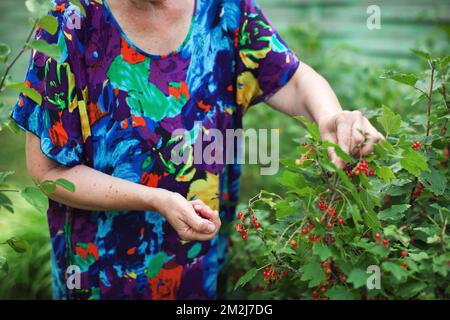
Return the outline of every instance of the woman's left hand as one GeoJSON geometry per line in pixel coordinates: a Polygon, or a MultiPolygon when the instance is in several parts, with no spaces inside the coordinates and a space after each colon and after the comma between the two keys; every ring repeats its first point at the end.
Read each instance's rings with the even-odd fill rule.
{"type": "MultiPolygon", "coordinates": [[[[347,154],[351,154],[355,156],[365,156],[373,152],[373,146],[384,138],[382,134],[376,130],[360,111],[342,111],[332,115],[320,118],[317,122],[323,139],[339,145],[347,154]]],[[[339,158],[333,148],[330,148],[328,152],[331,160],[335,164],[340,168],[344,168],[345,164],[343,160],[339,158]]]]}

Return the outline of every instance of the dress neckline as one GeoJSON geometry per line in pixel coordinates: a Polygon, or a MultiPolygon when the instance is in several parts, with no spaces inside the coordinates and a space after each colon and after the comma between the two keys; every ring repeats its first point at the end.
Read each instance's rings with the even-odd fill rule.
{"type": "Polygon", "coordinates": [[[165,54],[154,54],[146,51],[134,44],[126,34],[115,17],[110,8],[106,0],[102,0],[104,11],[110,16],[111,21],[117,29],[129,46],[138,52],[147,57],[154,59],[160,59],[169,57],[175,55],[179,53],[183,50],[190,38],[195,24],[197,12],[197,8],[198,0],[194,0],[194,7],[190,25],[189,30],[185,38],[181,44],[178,48],[169,52],[165,54]]]}

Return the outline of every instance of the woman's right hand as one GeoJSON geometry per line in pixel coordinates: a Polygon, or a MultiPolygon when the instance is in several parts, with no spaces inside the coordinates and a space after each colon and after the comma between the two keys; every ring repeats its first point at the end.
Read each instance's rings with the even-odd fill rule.
{"type": "Polygon", "coordinates": [[[187,201],[183,196],[177,193],[164,190],[157,203],[156,208],[167,220],[175,230],[182,240],[186,240],[205,241],[212,240],[220,229],[221,223],[218,212],[211,209],[200,200],[195,200],[191,202],[187,201]]]}

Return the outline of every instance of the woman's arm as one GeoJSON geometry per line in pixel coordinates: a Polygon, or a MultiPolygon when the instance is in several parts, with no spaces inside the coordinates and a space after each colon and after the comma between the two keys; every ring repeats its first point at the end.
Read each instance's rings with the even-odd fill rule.
{"type": "Polygon", "coordinates": [[[60,203],[76,208],[95,211],[106,210],[129,211],[158,211],[165,217],[178,233],[183,240],[199,240],[203,241],[212,239],[220,228],[220,220],[216,211],[212,211],[209,207],[198,201],[191,203],[179,194],[158,188],[152,188],[108,175],[84,165],[80,165],[69,168],[63,167],[54,162],[42,153],[40,147],[40,139],[31,133],[27,133],[26,145],[27,165],[30,175],[39,181],[54,180],[61,178],[71,181],[76,187],[75,193],[58,187],[55,193],[49,194],[50,198],[60,203]]]}
{"type": "MultiPolygon", "coordinates": [[[[325,79],[305,63],[301,63],[299,68],[291,79],[286,85],[267,101],[269,105],[291,116],[302,115],[311,120],[315,121],[318,125],[324,140],[328,140],[339,145],[344,151],[348,153],[356,151],[362,156],[369,154],[373,151],[373,145],[379,142],[383,137],[359,111],[344,111],[331,87],[325,79]],[[359,131],[360,130],[367,133],[366,141],[363,145],[364,137],[359,131]]],[[[330,157],[335,164],[342,168],[345,164],[336,154],[333,150],[329,150],[330,157]]]]}

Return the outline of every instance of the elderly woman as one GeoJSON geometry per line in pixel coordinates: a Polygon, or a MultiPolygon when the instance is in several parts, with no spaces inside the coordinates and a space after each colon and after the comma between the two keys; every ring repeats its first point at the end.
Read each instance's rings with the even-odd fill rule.
{"type": "MultiPolygon", "coordinates": [[[[305,63],[300,63],[253,0],[80,0],[84,10],[65,0],[56,0],[51,13],[59,22],[58,31],[53,35],[43,30],[37,30],[36,38],[58,45],[62,52],[62,59],[57,61],[39,52],[33,51],[26,78],[28,85],[41,93],[43,99],[40,105],[22,94],[11,116],[20,126],[28,131],[26,148],[28,168],[31,176],[41,181],[63,178],[75,183],[75,193],[60,188],[50,196],[48,216],[52,247],[52,261],[54,296],[59,299],[211,299],[217,297],[217,278],[226,258],[227,234],[220,232],[221,219],[232,219],[238,195],[240,168],[237,164],[198,164],[191,161],[177,163],[170,158],[176,141],[171,134],[180,127],[190,133],[181,152],[191,154],[194,141],[211,128],[222,130],[241,128],[243,115],[247,108],[262,101],[289,115],[302,115],[317,122],[324,138],[339,144],[347,153],[357,149],[363,155],[370,153],[381,136],[359,112],[343,111],[329,84],[305,63]],[[360,130],[367,133],[368,140],[361,146],[363,139],[360,130]],[[67,281],[78,275],[79,281],[67,281]]],[[[330,156],[339,167],[344,164],[331,149],[330,156]]]]}

